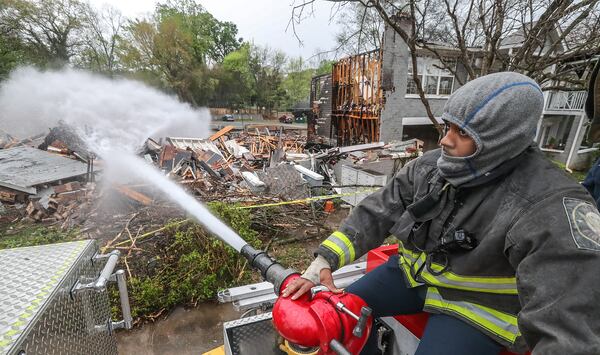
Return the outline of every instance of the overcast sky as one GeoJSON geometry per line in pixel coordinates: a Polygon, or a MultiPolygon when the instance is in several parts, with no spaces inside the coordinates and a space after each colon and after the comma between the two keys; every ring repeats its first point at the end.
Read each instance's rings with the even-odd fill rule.
{"type": "MultiPolygon", "coordinates": [[[[285,32],[292,12],[292,0],[200,0],[199,2],[216,18],[223,21],[231,21],[238,26],[239,35],[248,41],[254,41],[255,44],[264,45],[282,50],[291,56],[301,56],[307,59],[320,51],[330,50],[335,47],[335,35],[338,31],[339,26],[335,20],[330,21],[331,5],[323,1],[316,1],[314,16],[307,18],[297,25],[296,30],[303,42],[303,47],[299,44],[292,31],[291,27],[285,32]]],[[[97,7],[107,4],[118,9],[127,17],[139,17],[152,12],[157,1],[151,0],[89,0],[91,4],[97,7]]]]}

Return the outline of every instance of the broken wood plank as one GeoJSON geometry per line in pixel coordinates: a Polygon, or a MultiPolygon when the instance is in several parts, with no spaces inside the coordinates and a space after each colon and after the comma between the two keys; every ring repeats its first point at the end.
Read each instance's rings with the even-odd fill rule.
{"type": "Polygon", "coordinates": [[[72,191],[69,191],[58,194],[57,194],[53,197],[58,201],[62,202],[63,203],[69,201],[73,201],[82,199],[85,195],[86,194],[85,190],[76,190],[72,191]]]}
{"type": "Polygon", "coordinates": [[[55,186],[53,187],[54,193],[58,194],[70,191],[73,191],[81,189],[81,185],[78,181],[74,181],[61,185],[55,186]]]}
{"type": "Polygon", "coordinates": [[[131,189],[125,186],[121,185],[122,186],[116,186],[115,189],[124,195],[135,201],[136,201],[144,205],[149,205],[152,203],[152,199],[145,195],[141,193],[131,189]]]}
{"type": "Polygon", "coordinates": [[[17,200],[17,193],[9,191],[4,190],[0,190],[0,201],[12,203],[15,203],[17,200]]]}
{"type": "Polygon", "coordinates": [[[26,208],[27,215],[36,221],[40,221],[44,218],[47,217],[47,213],[43,206],[38,202],[36,201],[30,201],[30,202],[26,208]]]}
{"type": "Polygon", "coordinates": [[[229,132],[234,129],[234,126],[227,126],[217,132],[211,136],[209,138],[210,141],[214,141],[221,137],[229,132]]]}

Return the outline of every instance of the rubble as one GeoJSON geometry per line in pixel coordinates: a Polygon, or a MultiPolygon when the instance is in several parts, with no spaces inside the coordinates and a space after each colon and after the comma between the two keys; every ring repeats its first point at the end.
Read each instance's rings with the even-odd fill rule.
{"type": "MultiPolygon", "coordinates": [[[[423,142],[416,140],[386,143],[380,142],[335,148],[324,144],[307,143],[305,132],[274,125],[262,126],[256,125],[242,131],[227,125],[207,139],[192,137],[165,137],[158,140],[147,138],[138,151],[138,155],[161,170],[203,201],[241,202],[250,205],[275,204],[334,194],[357,195],[344,200],[353,204],[365,196],[365,192],[357,191],[365,178],[378,182],[372,186],[380,186],[394,175],[396,171],[408,161],[421,154],[423,142]]],[[[73,131],[63,124],[49,131],[38,149],[23,146],[0,150],[0,201],[11,204],[26,203],[25,215],[33,221],[59,223],[67,229],[75,225],[86,225],[89,215],[95,215],[97,199],[110,193],[99,191],[93,181],[93,157],[73,131]]],[[[116,199],[127,209],[156,208],[160,203],[153,190],[143,191],[130,185],[112,186],[111,198],[116,199]]]]}
{"type": "Polygon", "coordinates": [[[77,213],[82,206],[91,202],[91,195],[95,187],[92,183],[83,186],[77,181],[52,187],[53,192],[49,197],[45,208],[38,198],[30,198],[29,202],[26,208],[26,212],[28,217],[35,221],[42,222],[51,222],[64,221],[77,217],[77,213]]]}
{"type": "Polygon", "coordinates": [[[38,147],[38,149],[56,153],[66,156],[72,155],[82,161],[87,163],[90,156],[93,156],[83,141],[72,128],[60,121],[58,126],[51,129],[49,133],[45,137],[42,143],[38,147]]]}
{"type": "Polygon", "coordinates": [[[0,130],[0,149],[6,149],[21,146],[37,147],[41,143],[41,139],[45,136],[43,134],[36,135],[19,140],[17,138],[7,134],[0,130]]]}
{"type": "Polygon", "coordinates": [[[10,147],[16,141],[14,137],[11,136],[11,135],[0,129],[0,149],[2,149],[10,147]]]}
{"type": "Polygon", "coordinates": [[[116,190],[130,199],[139,203],[143,205],[148,206],[152,204],[153,200],[153,199],[149,197],[144,194],[134,190],[133,189],[123,185],[120,185],[115,187],[116,190]]]}

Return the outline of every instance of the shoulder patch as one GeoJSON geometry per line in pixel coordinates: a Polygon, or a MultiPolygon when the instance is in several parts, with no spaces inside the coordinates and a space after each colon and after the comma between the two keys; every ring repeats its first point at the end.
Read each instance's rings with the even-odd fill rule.
{"type": "Polygon", "coordinates": [[[572,237],[577,247],[580,249],[600,251],[600,214],[595,206],[586,201],[565,197],[563,199],[563,203],[569,222],[572,237]]]}

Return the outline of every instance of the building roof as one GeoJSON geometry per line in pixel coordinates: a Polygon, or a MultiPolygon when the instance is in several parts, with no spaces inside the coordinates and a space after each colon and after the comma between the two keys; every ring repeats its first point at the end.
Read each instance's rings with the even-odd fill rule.
{"type": "MultiPolygon", "coordinates": [[[[501,38],[500,49],[507,48],[516,48],[520,47],[525,43],[526,39],[526,33],[535,27],[538,21],[533,21],[533,22],[524,24],[519,28],[514,31],[502,39],[501,38]]],[[[550,30],[543,33],[544,41],[543,48],[547,48],[555,41],[560,38],[561,34],[561,28],[558,24],[556,27],[550,30]],[[545,43],[549,41],[549,43],[545,43]]],[[[564,52],[567,48],[564,38],[556,49],[556,51],[560,52],[564,52]]]]}
{"type": "Polygon", "coordinates": [[[87,165],[79,161],[67,158],[34,148],[23,146],[0,150],[0,186],[32,194],[37,194],[36,186],[43,184],[54,182],[64,179],[81,176],[87,174],[87,165]]]}
{"type": "Polygon", "coordinates": [[[524,43],[525,39],[525,37],[523,29],[520,29],[510,34],[501,40],[501,46],[518,46],[524,43]]]}

